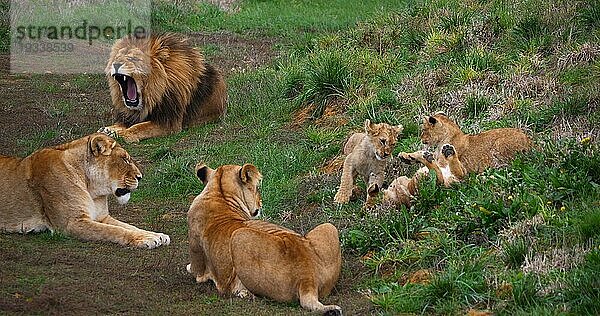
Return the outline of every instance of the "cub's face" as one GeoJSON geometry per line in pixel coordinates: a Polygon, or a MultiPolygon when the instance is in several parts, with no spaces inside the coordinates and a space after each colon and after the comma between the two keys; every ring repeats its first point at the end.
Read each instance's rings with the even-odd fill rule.
{"type": "Polygon", "coordinates": [[[423,118],[421,140],[423,144],[428,145],[435,146],[447,141],[458,132],[460,131],[457,125],[453,122],[446,116],[443,114],[439,113],[423,118]]]}
{"type": "Polygon", "coordinates": [[[401,125],[397,126],[392,126],[383,122],[378,124],[372,123],[367,119],[365,122],[365,131],[369,138],[374,148],[376,157],[379,160],[384,160],[391,156],[396,144],[399,134],[402,132],[403,128],[401,125]]]}
{"type": "Polygon", "coordinates": [[[141,110],[143,106],[142,94],[144,91],[145,82],[151,71],[151,58],[139,48],[131,45],[119,48],[118,45],[114,48],[105,70],[108,77],[111,88],[111,93],[118,94],[121,96],[125,107],[131,110],[141,110]]]}
{"type": "Polygon", "coordinates": [[[260,187],[262,176],[256,167],[250,164],[246,164],[242,166],[230,165],[225,165],[214,170],[199,162],[196,167],[196,176],[206,185],[202,193],[209,192],[214,195],[215,191],[224,199],[228,201],[236,208],[241,210],[250,218],[259,217],[262,206],[260,187]]]}
{"type": "Polygon", "coordinates": [[[142,178],[142,174],[131,156],[111,138],[103,134],[95,134],[90,141],[90,147],[95,163],[95,169],[91,178],[98,185],[102,185],[101,182],[114,194],[120,204],[124,204],[128,202],[131,192],[137,189],[139,182],[142,178]]]}

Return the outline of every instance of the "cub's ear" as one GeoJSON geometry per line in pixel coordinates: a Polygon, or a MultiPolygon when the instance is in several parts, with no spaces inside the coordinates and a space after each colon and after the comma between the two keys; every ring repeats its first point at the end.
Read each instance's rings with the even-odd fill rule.
{"type": "Polygon", "coordinates": [[[117,143],[115,140],[104,134],[96,134],[91,136],[89,142],[89,146],[90,150],[94,156],[104,155],[107,156],[111,154],[112,150],[116,145],[117,143]]]}
{"type": "Polygon", "coordinates": [[[364,129],[366,133],[370,133],[368,132],[373,129],[373,125],[375,125],[368,119],[366,119],[364,123],[364,129]]]}
{"type": "Polygon", "coordinates": [[[428,122],[433,125],[435,125],[437,123],[437,119],[432,116],[429,116],[428,118],[428,122]]]}
{"type": "Polygon", "coordinates": [[[378,185],[378,184],[375,183],[368,187],[367,191],[369,196],[372,197],[376,196],[379,193],[380,189],[378,185]]]}
{"type": "Polygon", "coordinates": [[[398,136],[402,133],[403,129],[403,125],[400,124],[394,127],[394,128],[398,136]]]}
{"type": "Polygon", "coordinates": [[[199,180],[204,184],[206,184],[212,176],[214,172],[214,170],[207,166],[203,163],[199,161],[196,165],[195,169],[195,173],[199,180]]]}
{"type": "Polygon", "coordinates": [[[262,176],[258,169],[258,168],[251,164],[244,164],[240,170],[239,175],[242,182],[243,183],[255,182],[255,183],[259,182],[262,178],[262,176]]]}

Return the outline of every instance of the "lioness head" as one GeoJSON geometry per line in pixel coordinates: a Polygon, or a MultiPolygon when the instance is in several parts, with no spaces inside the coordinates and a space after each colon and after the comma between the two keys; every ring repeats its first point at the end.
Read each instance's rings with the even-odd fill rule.
{"type": "Polygon", "coordinates": [[[142,174],[134,161],[127,152],[113,139],[106,135],[101,133],[97,133],[89,136],[88,147],[91,154],[92,166],[88,176],[93,185],[104,187],[114,194],[120,204],[125,204],[129,199],[131,191],[135,190],[138,186],[138,182],[142,179],[142,174]]]}
{"type": "Polygon", "coordinates": [[[262,179],[262,176],[258,169],[252,164],[246,164],[242,166],[232,165],[225,165],[214,170],[202,163],[198,163],[195,168],[197,177],[206,185],[202,194],[216,194],[241,210],[250,218],[259,217],[262,204],[259,187],[262,179]]]}
{"type": "Polygon", "coordinates": [[[430,116],[423,118],[422,132],[421,137],[422,144],[435,146],[441,144],[442,142],[446,142],[458,133],[461,133],[459,128],[457,124],[448,118],[444,113],[439,112],[430,116]]]}
{"type": "Polygon", "coordinates": [[[393,150],[396,144],[399,134],[402,132],[403,128],[401,125],[396,126],[392,126],[388,124],[384,123],[371,123],[369,119],[366,119],[364,125],[365,131],[368,136],[369,137],[374,148],[376,158],[379,160],[384,160],[391,156],[393,150]]]}

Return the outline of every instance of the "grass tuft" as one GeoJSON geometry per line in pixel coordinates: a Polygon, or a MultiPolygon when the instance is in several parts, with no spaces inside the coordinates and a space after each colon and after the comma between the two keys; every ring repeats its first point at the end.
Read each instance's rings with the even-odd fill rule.
{"type": "Polygon", "coordinates": [[[518,268],[522,265],[525,260],[526,256],[529,252],[529,247],[530,247],[529,243],[523,238],[518,238],[511,243],[507,244],[503,247],[503,258],[508,267],[514,269],[518,268]]]}

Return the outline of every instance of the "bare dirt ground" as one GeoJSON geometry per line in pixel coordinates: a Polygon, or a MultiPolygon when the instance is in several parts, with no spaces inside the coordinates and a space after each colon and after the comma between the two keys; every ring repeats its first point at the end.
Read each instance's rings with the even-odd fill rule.
{"type": "MultiPolygon", "coordinates": [[[[112,202],[111,211],[113,216],[143,228],[168,233],[172,239],[171,245],[153,250],[133,249],[107,243],[92,243],[44,234],[17,235],[0,234],[0,314],[14,315],[20,314],[69,315],[92,314],[165,314],[186,315],[190,314],[211,315],[307,315],[297,304],[280,304],[264,299],[245,300],[218,296],[213,284],[197,284],[185,270],[188,259],[188,246],[184,216],[162,221],[150,228],[145,220],[147,205],[136,205],[119,206],[112,202]]],[[[80,137],[111,123],[109,94],[103,75],[14,75],[9,73],[9,57],[0,54],[0,154],[23,156],[40,147],[52,145],[80,137]]],[[[237,72],[255,68],[270,62],[275,55],[272,47],[274,40],[247,40],[231,34],[191,34],[195,44],[217,46],[219,53],[207,58],[222,69],[227,76],[237,72]]],[[[342,276],[332,294],[323,303],[341,305],[346,315],[366,315],[376,313],[366,297],[357,291],[356,287],[367,273],[355,255],[345,254],[342,276]]],[[[185,214],[187,208],[175,206],[169,213],[185,214]]],[[[137,157],[141,161],[148,161],[146,157],[137,157]]],[[[290,226],[301,231],[305,228],[290,226]]]]}

